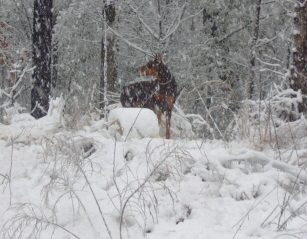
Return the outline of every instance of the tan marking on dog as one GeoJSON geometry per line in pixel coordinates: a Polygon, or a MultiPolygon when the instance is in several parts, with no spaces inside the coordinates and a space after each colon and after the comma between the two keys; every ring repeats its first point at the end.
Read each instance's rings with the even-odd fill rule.
{"type": "Polygon", "coordinates": [[[171,96],[166,96],[166,101],[168,105],[168,106],[172,106],[173,105],[175,101],[175,97],[171,96]]]}
{"type": "Polygon", "coordinates": [[[161,93],[157,92],[156,91],[155,96],[156,101],[162,101],[164,99],[164,95],[161,93]]]}

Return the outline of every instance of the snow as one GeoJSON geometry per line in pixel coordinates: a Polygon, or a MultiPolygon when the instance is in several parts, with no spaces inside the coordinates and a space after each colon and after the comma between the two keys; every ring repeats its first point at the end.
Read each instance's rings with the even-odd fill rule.
{"type": "Polygon", "coordinates": [[[267,239],[306,238],[306,206],[307,198],[304,192],[306,181],[306,171],[304,167],[298,167],[294,162],[300,159],[300,166],[305,164],[305,145],[295,151],[284,150],[280,152],[269,147],[261,151],[256,151],[252,145],[246,142],[232,142],[191,140],[182,138],[167,140],[162,137],[156,139],[157,121],[154,114],[148,110],[116,108],[110,112],[108,124],[102,120],[92,122],[79,131],[69,130],[63,116],[63,105],[60,99],[51,102],[51,106],[47,116],[37,121],[27,114],[13,114],[9,124],[0,126],[0,176],[1,180],[0,209],[1,238],[17,238],[22,231],[22,238],[105,238],[191,239],[258,238],[267,239]],[[116,140],[113,126],[106,127],[111,121],[117,119],[125,133],[116,140]],[[136,115],[139,116],[130,137],[126,138],[128,130],[136,115]],[[292,164],[280,160],[281,156],[292,164]]]}
{"type": "Polygon", "coordinates": [[[157,118],[153,111],[148,109],[142,108],[117,108],[110,111],[109,117],[108,119],[111,125],[115,125],[115,130],[120,131],[120,134],[126,138],[159,138],[159,127],[157,118]]]}

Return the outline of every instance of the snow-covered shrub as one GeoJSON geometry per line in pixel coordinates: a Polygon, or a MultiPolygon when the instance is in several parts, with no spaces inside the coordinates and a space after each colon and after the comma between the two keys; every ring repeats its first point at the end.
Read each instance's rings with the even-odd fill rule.
{"type": "Polygon", "coordinates": [[[292,122],[288,122],[277,127],[275,131],[276,137],[276,141],[275,145],[280,148],[287,148],[290,146],[294,146],[297,150],[301,149],[305,149],[307,146],[306,138],[307,134],[307,120],[304,118],[292,122]]]}
{"type": "Polygon", "coordinates": [[[191,123],[189,119],[193,118],[192,115],[185,115],[183,111],[179,105],[175,104],[174,107],[174,109],[172,113],[171,124],[171,135],[176,139],[190,139],[195,138],[195,134],[193,131],[193,123],[191,123]]]}
{"type": "Polygon", "coordinates": [[[65,107],[63,110],[63,116],[65,120],[65,127],[72,129],[79,129],[83,127],[83,126],[88,124],[86,123],[88,122],[84,123],[84,118],[89,118],[83,113],[85,113],[81,108],[79,97],[75,96],[72,96],[67,98],[65,107]]]}
{"type": "MultiPolygon", "coordinates": [[[[43,156],[44,162],[48,162],[49,166],[45,173],[49,175],[49,180],[45,180],[42,192],[42,201],[40,205],[28,203],[14,206],[10,209],[17,212],[14,216],[6,222],[3,229],[10,238],[18,238],[22,236],[29,237],[41,238],[42,231],[51,230],[52,234],[58,230],[76,236],[62,225],[77,217],[76,216],[82,214],[87,218],[89,225],[93,225],[92,219],[83,203],[82,198],[85,194],[93,196],[93,202],[98,201],[87,178],[100,173],[101,167],[97,164],[92,163],[88,158],[95,150],[95,142],[91,139],[84,138],[80,136],[74,136],[62,133],[50,137],[46,136],[44,140],[46,147],[43,156]],[[58,214],[63,212],[65,210],[65,217],[59,217],[58,214]],[[84,187],[90,188],[90,190],[84,190],[84,187]]],[[[93,231],[93,235],[97,236],[94,228],[92,227],[93,231]]]]}
{"type": "MultiPolygon", "coordinates": [[[[0,65],[0,123],[4,117],[4,123],[8,123],[6,118],[7,114],[7,109],[16,107],[23,110],[28,109],[30,104],[31,75],[32,72],[35,67],[30,68],[31,63],[30,62],[29,51],[24,48],[18,44],[9,44],[8,47],[11,48],[10,53],[3,58],[3,49],[0,45],[0,57],[2,61],[0,65]]],[[[0,41],[3,44],[2,32],[0,30],[0,41]]],[[[22,40],[20,44],[25,44],[22,40]]]]}
{"type": "Polygon", "coordinates": [[[145,150],[146,160],[137,156],[141,154],[133,148],[124,153],[126,159],[129,154],[129,162],[123,166],[119,165],[115,169],[119,168],[121,173],[113,179],[117,189],[117,195],[111,195],[112,204],[118,205],[118,211],[115,217],[120,224],[120,234],[124,232],[123,227],[139,227],[145,233],[151,232],[159,211],[158,197],[160,197],[162,192],[163,198],[170,197],[171,199],[176,198],[176,194],[169,189],[170,185],[178,183],[184,179],[184,174],[188,173],[195,162],[189,153],[181,148],[174,142],[165,144],[160,140],[153,142],[149,141],[145,150]],[[144,170],[131,171],[132,168],[138,169],[139,168],[144,170]],[[116,201],[120,198],[121,202],[116,201]],[[129,182],[126,181],[130,178],[129,182]]]}
{"type": "Polygon", "coordinates": [[[8,125],[9,124],[13,123],[16,119],[15,120],[12,118],[21,117],[19,116],[25,109],[25,108],[20,106],[18,103],[13,103],[15,104],[11,107],[3,107],[3,120],[2,118],[3,123],[8,125]]]}
{"type": "MultiPolygon", "coordinates": [[[[286,138],[290,139],[291,131],[286,132],[285,128],[290,128],[286,125],[294,125],[288,121],[300,120],[301,115],[298,112],[298,103],[302,101],[302,97],[301,93],[290,89],[285,90],[275,84],[270,96],[263,100],[246,100],[242,102],[240,111],[235,116],[234,132],[233,137],[239,139],[249,139],[258,149],[258,147],[262,148],[263,145],[268,144],[272,146],[278,146],[278,142],[285,142],[286,138]],[[286,133],[281,135],[280,132],[286,133]]],[[[291,140],[292,141],[287,143],[292,143],[295,141],[291,140]]]]}
{"type": "Polygon", "coordinates": [[[7,141],[9,146],[11,139],[14,139],[14,143],[18,143],[20,144],[27,145],[40,140],[46,136],[60,131],[60,129],[65,128],[65,121],[63,117],[63,111],[65,103],[62,98],[57,98],[55,99],[50,99],[49,105],[49,109],[47,115],[37,120],[28,113],[19,113],[23,108],[20,109],[19,105],[14,107],[5,109],[7,112],[6,118],[9,124],[3,126],[1,131],[0,138],[7,141]]]}
{"type": "MultiPolygon", "coordinates": [[[[99,111],[96,107],[94,100],[94,97],[96,88],[96,84],[91,85],[91,87],[83,87],[73,80],[70,81],[69,93],[63,89],[61,94],[61,98],[65,99],[65,104],[63,110],[63,114],[65,121],[65,127],[71,129],[76,130],[81,130],[84,126],[88,126],[92,120],[99,120],[100,114],[99,116],[99,111]],[[64,97],[62,97],[62,94],[64,94],[64,97]]],[[[88,79],[83,79],[85,83],[88,79]]]]}
{"type": "MultiPolygon", "coordinates": [[[[277,184],[281,194],[285,194],[289,196],[288,203],[285,203],[285,209],[296,203],[294,198],[294,194],[298,194],[305,193],[306,170],[305,167],[300,168],[271,158],[265,154],[254,150],[241,148],[239,149],[231,149],[218,150],[205,157],[200,159],[197,163],[198,167],[193,166],[192,172],[200,176],[204,182],[216,182],[219,186],[218,193],[219,197],[225,198],[229,197],[239,201],[242,200],[251,200],[259,198],[264,198],[275,190],[277,184]],[[201,163],[206,166],[200,167],[201,163]]],[[[303,202],[301,199],[300,205],[301,207],[303,202]]]]}

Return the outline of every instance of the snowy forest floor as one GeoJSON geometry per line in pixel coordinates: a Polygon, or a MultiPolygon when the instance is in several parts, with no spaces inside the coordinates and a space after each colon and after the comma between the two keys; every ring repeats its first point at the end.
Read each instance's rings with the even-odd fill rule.
{"type": "Polygon", "coordinates": [[[254,145],[246,142],[231,142],[176,139],[149,138],[122,140],[115,140],[111,133],[103,127],[103,120],[93,122],[79,130],[69,130],[63,127],[59,111],[50,111],[47,116],[39,120],[35,120],[26,114],[16,114],[9,125],[0,125],[0,190],[1,238],[131,238],[202,239],[261,238],[266,239],[307,238],[307,213],[306,178],[307,138],[301,138],[299,144],[285,149],[266,147],[256,151],[254,145]]]}

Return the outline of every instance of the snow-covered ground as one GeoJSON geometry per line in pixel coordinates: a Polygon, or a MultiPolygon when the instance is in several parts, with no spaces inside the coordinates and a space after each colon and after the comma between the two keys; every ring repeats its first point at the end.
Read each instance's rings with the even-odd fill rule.
{"type": "MultiPolygon", "coordinates": [[[[17,114],[11,117],[9,125],[0,125],[0,190],[1,238],[99,238],[114,238],[184,239],[279,238],[307,238],[307,223],[305,185],[306,178],[305,161],[307,151],[302,138],[303,144],[288,150],[274,150],[268,147],[259,152],[255,150],[253,145],[241,142],[233,142],[227,143],[220,141],[176,139],[168,140],[156,137],[156,122],[145,112],[136,132],[144,132],[148,129],[153,138],[127,137],[127,130],[120,137],[117,123],[107,126],[103,120],[92,121],[80,130],[68,130],[61,115],[61,101],[54,101],[47,116],[39,120],[35,120],[27,114],[17,114]],[[154,122],[148,125],[143,122],[154,122]]],[[[120,122],[129,120],[134,123],[133,115],[137,114],[134,109],[128,112],[114,111],[112,117],[120,122]]]]}

